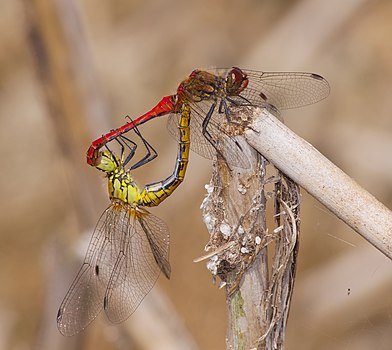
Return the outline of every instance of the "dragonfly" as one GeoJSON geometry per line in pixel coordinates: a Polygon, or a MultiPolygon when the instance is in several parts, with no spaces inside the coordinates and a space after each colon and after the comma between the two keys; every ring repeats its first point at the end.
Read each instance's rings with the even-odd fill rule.
{"type": "MultiPolygon", "coordinates": [[[[118,156],[106,146],[107,150],[100,151],[96,168],[105,172],[108,179],[108,187],[111,203],[101,216],[94,230],[83,264],[60,306],[57,316],[58,329],[64,336],[72,336],[87,327],[103,309],[111,323],[123,322],[131,315],[153,287],[161,272],[169,279],[171,271],[169,260],[169,231],[165,222],[145,209],[145,207],[157,206],[170,195],[183,181],[188,163],[190,144],[189,138],[190,108],[184,104],[177,129],[179,148],[173,173],[164,180],[147,185],[140,189],[133,180],[130,171],[153,159],[156,155],[155,149],[144,139],[142,140],[147,149],[147,155],[132,167],[126,167],[137,148],[135,143],[121,135],[116,139],[121,145],[121,157],[118,156]],[[128,146],[130,150],[127,156],[124,151],[128,146]]],[[[138,130],[137,135],[142,136],[138,130]]]]}
{"type": "Polygon", "coordinates": [[[154,118],[169,115],[168,124],[168,129],[171,135],[175,136],[179,116],[183,105],[189,105],[191,109],[191,149],[205,158],[213,159],[217,153],[230,165],[242,168],[248,168],[250,164],[248,159],[244,154],[238,140],[239,129],[237,119],[233,113],[234,107],[262,107],[267,108],[277,114],[282,110],[306,106],[321,101],[329,95],[330,89],[328,82],[321,76],[315,73],[297,72],[266,72],[240,69],[236,67],[222,69],[206,70],[196,69],[188,77],[179,84],[176,94],[163,97],[156,106],[136,119],[104,135],[93,142],[87,152],[87,164],[94,165],[97,161],[97,156],[100,148],[108,142],[122,134],[154,118]]]}

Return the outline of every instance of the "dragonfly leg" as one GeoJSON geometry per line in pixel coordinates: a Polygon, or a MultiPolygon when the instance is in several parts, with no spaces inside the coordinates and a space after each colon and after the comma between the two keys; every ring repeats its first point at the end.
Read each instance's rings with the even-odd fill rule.
{"type": "Polygon", "coordinates": [[[211,107],[207,114],[202,123],[202,133],[203,135],[208,141],[216,150],[219,154],[219,151],[216,146],[216,140],[213,139],[212,135],[208,132],[207,127],[211,119],[213,113],[216,106],[216,103],[214,103],[211,107]]]}
{"type": "Polygon", "coordinates": [[[216,107],[216,101],[211,107],[207,114],[202,123],[202,133],[203,135],[207,140],[214,148],[219,155],[225,160],[226,164],[228,164],[228,163],[225,157],[220,149],[218,148],[216,140],[212,137],[212,135],[208,132],[207,127],[210,121],[214,111],[216,107]]]}
{"type": "Polygon", "coordinates": [[[137,144],[123,135],[119,135],[117,139],[116,137],[115,140],[120,144],[121,150],[121,161],[124,166],[132,159],[135,153],[137,148],[137,144]],[[128,148],[129,152],[125,159],[124,158],[125,150],[125,146],[128,148]]]}
{"type": "MultiPolygon", "coordinates": [[[[138,168],[145,164],[146,164],[150,162],[158,156],[158,153],[144,137],[138,128],[136,123],[128,116],[127,116],[131,121],[134,127],[133,128],[134,133],[141,139],[147,151],[147,154],[140,160],[130,167],[130,171],[138,168]]],[[[132,158],[135,152],[136,148],[135,149],[132,154],[129,154],[124,162],[125,166],[132,158]]],[[[123,135],[120,135],[120,138],[124,138],[129,141],[135,144],[134,142],[128,139],[123,135]]]]}
{"type": "Polygon", "coordinates": [[[143,158],[133,165],[130,169],[133,170],[139,167],[148,163],[154,159],[158,156],[158,154],[154,148],[152,147],[150,143],[148,143],[146,139],[140,135],[139,135],[141,138],[145,147],[146,147],[147,153],[143,158]]]}
{"type": "Polygon", "coordinates": [[[139,167],[148,163],[157,157],[157,155],[158,155],[156,151],[152,146],[143,136],[139,130],[135,124],[135,126],[133,130],[139,137],[142,141],[147,151],[147,154],[140,160],[133,165],[132,165],[130,169],[133,170],[139,167]]]}
{"type": "MultiPolygon", "coordinates": [[[[233,119],[229,110],[229,108],[225,99],[222,99],[220,102],[219,109],[219,113],[224,113],[227,121],[229,123],[235,124],[239,126],[241,126],[241,124],[234,120],[233,119]]],[[[234,142],[237,147],[242,151],[243,151],[241,146],[238,142],[237,140],[233,139],[234,142]]],[[[232,101],[228,99],[228,100],[234,104],[238,105],[239,104],[235,102],[237,101],[232,101]]]]}
{"type": "MultiPolygon", "coordinates": [[[[137,148],[137,144],[133,141],[122,134],[118,134],[114,139],[120,144],[121,148],[121,162],[123,166],[126,166],[134,156],[137,148]],[[125,150],[125,146],[129,151],[125,159],[124,158],[125,150]]],[[[132,170],[137,168],[151,161],[157,157],[157,153],[155,150],[142,135],[136,125],[134,124],[132,119],[128,124],[133,125],[132,129],[138,137],[140,137],[143,143],[147,150],[147,154],[140,160],[133,165],[130,169],[132,170]]],[[[130,119],[129,115],[126,117],[130,119]]]]}
{"type": "MultiPolygon", "coordinates": [[[[117,168],[121,165],[120,164],[118,158],[108,146],[106,142],[103,146],[104,147],[106,148],[108,152],[112,155],[112,158],[115,163],[117,168]]],[[[121,146],[123,147],[122,144],[121,146]]]]}

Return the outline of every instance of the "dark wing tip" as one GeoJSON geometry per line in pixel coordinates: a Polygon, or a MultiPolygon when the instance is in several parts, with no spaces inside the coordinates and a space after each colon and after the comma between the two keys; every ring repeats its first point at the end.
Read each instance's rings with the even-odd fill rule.
{"type": "Polygon", "coordinates": [[[327,80],[322,76],[318,74],[314,73],[310,73],[310,76],[314,79],[322,82],[327,88],[326,90],[325,88],[325,93],[323,97],[324,98],[328,96],[330,92],[330,86],[327,80]]]}
{"type": "Polygon", "coordinates": [[[57,316],[56,318],[58,323],[61,322],[63,315],[63,314],[61,306],[58,310],[57,316]]]}
{"type": "Polygon", "coordinates": [[[169,265],[168,268],[168,269],[163,272],[167,279],[170,279],[171,273],[171,269],[169,265]]]}
{"type": "Polygon", "coordinates": [[[324,79],[321,75],[315,73],[311,73],[311,77],[315,79],[325,81],[325,77],[324,79]]]}
{"type": "Polygon", "coordinates": [[[62,322],[64,314],[64,310],[61,306],[58,311],[56,319],[57,319],[57,327],[59,331],[63,336],[67,336],[68,337],[73,336],[79,332],[66,326],[68,325],[63,323],[62,322]]]}

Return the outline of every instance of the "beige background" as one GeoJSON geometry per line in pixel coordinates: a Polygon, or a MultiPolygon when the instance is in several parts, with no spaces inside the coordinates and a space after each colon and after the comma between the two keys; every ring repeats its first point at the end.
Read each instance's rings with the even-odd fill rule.
{"type": "MultiPolygon", "coordinates": [[[[79,266],[74,256],[83,256],[92,228],[107,204],[106,185],[102,175],[85,163],[85,153],[90,141],[109,129],[123,124],[125,115],[137,116],[149,109],[163,96],[174,92],[179,82],[195,68],[237,66],[258,70],[299,70],[316,72],[327,78],[332,90],[328,99],[312,107],[284,112],[285,122],[386,205],[392,208],[392,2],[388,0],[372,1],[187,1],[169,0],[165,1],[85,0],[76,3],[57,0],[58,6],[74,6],[82,28],[69,21],[62,8],[63,28],[86,39],[80,50],[87,52],[88,72],[93,76],[94,95],[100,99],[92,104],[90,113],[83,121],[89,128],[74,147],[60,145],[61,121],[49,111],[28,42],[29,27],[26,12],[33,2],[3,0],[0,16],[0,134],[1,149],[0,214],[0,349],[129,349],[145,349],[141,342],[125,335],[122,327],[131,327],[133,317],[122,326],[109,326],[103,315],[80,336],[71,339],[61,337],[56,328],[55,321],[57,309],[79,266]]],[[[315,350],[392,349],[392,263],[303,191],[302,226],[299,266],[288,330],[287,349],[315,350]]],[[[167,222],[171,231],[171,253],[172,275],[170,282],[160,278],[159,283],[173,309],[170,314],[186,328],[198,349],[224,349],[226,324],[224,291],[214,286],[204,263],[194,264],[192,260],[203,253],[208,234],[202,222],[199,207],[205,193],[204,186],[209,180],[212,163],[192,153],[188,172],[184,183],[173,196],[153,212],[167,222]]],[[[140,128],[159,152],[158,159],[134,174],[140,184],[162,179],[171,173],[174,164],[176,144],[165,131],[165,120],[157,120],[140,128]]],[[[159,342],[147,348],[161,349],[159,342]]],[[[143,313],[143,305],[136,313],[143,313]]]]}

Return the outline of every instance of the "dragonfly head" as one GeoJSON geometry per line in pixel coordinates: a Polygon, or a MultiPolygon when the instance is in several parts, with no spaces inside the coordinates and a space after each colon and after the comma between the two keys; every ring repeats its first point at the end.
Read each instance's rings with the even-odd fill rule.
{"type": "Polygon", "coordinates": [[[107,151],[103,151],[105,152],[100,152],[98,159],[98,164],[94,166],[98,169],[103,171],[107,173],[111,173],[118,169],[120,163],[120,159],[116,155],[111,152],[107,151]]]}

